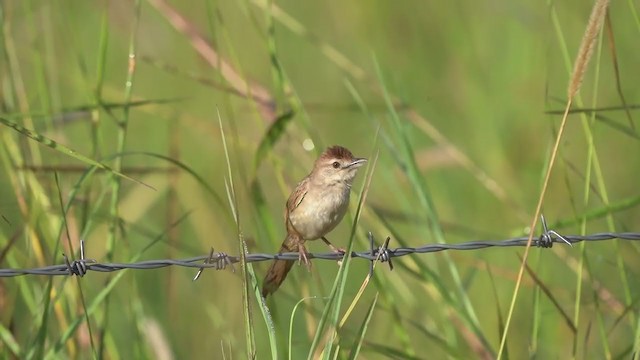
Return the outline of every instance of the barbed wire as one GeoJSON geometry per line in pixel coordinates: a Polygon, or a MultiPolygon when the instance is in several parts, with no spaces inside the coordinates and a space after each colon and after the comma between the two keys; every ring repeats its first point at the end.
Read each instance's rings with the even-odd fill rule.
{"type": "MultiPolygon", "coordinates": [[[[80,259],[71,261],[63,254],[65,260],[64,264],[28,269],[0,269],[0,277],[11,277],[27,275],[40,275],[49,276],[72,275],[83,276],[90,271],[99,272],[112,272],[127,269],[142,270],[155,269],[174,266],[200,269],[193,280],[198,278],[204,269],[211,268],[220,270],[225,268],[241,261],[241,256],[230,256],[223,252],[214,252],[212,247],[209,255],[199,256],[182,259],[161,259],[141,261],[132,263],[99,263],[94,259],[85,258],[84,240],[80,243],[80,259]]],[[[418,247],[407,247],[389,248],[390,237],[387,237],[383,245],[376,247],[373,235],[369,232],[370,247],[368,251],[358,252],[354,251],[348,254],[351,258],[371,260],[370,269],[372,273],[374,261],[387,262],[393,271],[391,259],[412,254],[418,254],[431,253],[450,250],[475,250],[493,247],[504,247],[527,246],[528,236],[499,240],[470,241],[458,244],[429,244],[418,247]]],[[[545,219],[541,216],[543,231],[539,237],[532,240],[532,246],[550,248],[555,243],[562,243],[570,246],[583,241],[600,241],[616,239],[627,240],[640,240],[640,233],[631,232],[615,233],[606,232],[587,235],[562,235],[555,231],[548,229],[545,219]]],[[[277,259],[288,260],[299,260],[300,253],[289,253],[270,254],[262,253],[253,253],[245,255],[246,262],[250,263],[277,259]]],[[[328,260],[342,260],[347,255],[341,252],[330,253],[311,253],[307,255],[309,259],[328,260]]]]}

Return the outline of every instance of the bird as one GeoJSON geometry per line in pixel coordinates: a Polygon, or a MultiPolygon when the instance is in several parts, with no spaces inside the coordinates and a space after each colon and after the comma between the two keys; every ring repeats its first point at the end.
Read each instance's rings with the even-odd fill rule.
{"type": "MultiPolygon", "coordinates": [[[[335,228],[342,220],[348,208],[352,184],[359,168],[366,163],[367,159],[354,157],[351,151],[341,146],[335,145],[328,148],[318,157],[310,173],[298,183],[286,202],[285,215],[285,223],[287,233],[278,253],[299,252],[299,261],[311,268],[304,241],[321,239],[335,252],[345,252],[331,244],[325,236],[335,228]]],[[[264,298],[277,291],[296,261],[277,259],[272,262],[263,282],[262,294],[264,298]]]]}

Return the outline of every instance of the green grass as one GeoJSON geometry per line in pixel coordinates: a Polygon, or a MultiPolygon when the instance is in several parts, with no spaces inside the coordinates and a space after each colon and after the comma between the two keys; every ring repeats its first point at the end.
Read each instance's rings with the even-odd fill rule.
{"type": "MultiPolygon", "coordinates": [[[[0,268],[27,268],[63,263],[62,252],[77,259],[80,238],[86,241],[87,256],[101,262],[190,257],[214,251],[273,253],[284,237],[283,209],[287,196],[325,146],[340,144],[376,162],[357,176],[350,214],[328,237],[335,245],[367,250],[369,230],[379,244],[389,235],[392,247],[522,236],[531,222],[560,122],[567,85],[592,4],[561,2],[272,2],[264,0],[190,3],[153,1],[42,3],[32,0],[2,3],[0,35],[0,268]]],[[[23,276],[0,281],[0,353],[19,358],[279,358],[496,358],[631,358],[640,356],[639,245],[624,240],[531,250],[519,291],[514,291],[524,249],[512,248],[416,255],[395,259],[393,272],[379,263],[371,279],[367,261],[314,261],[311,273],[296,265],[280,290],[265,302],[258,298],[267,263],[238,264],[235,272],[206,269],[198,281],[191,281],[197,270],[182,268],[90,274],[78,279],[23,276]],[[512,313],[508,305],[517,293],[512,313]]],[[[640,208],[637,115],[640,93],[634,81],[639,21],[637,3],[614,1],[573,109],[598,109],[571,113],[550,178],[542,212],[552,228],[564,234],[639,231],[640,208]]],[[[308,250],[324,253],[324,245],[313,242],[308,250]]]]}

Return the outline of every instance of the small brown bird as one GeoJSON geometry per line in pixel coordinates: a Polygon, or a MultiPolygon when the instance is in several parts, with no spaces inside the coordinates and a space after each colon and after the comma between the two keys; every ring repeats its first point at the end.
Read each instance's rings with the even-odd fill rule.
{"type": "MultiPolygon", "coordinates": [[[[359,167],[363,165],[367,160],[363,158],[354,158],[349,150],[340,146],[332,146],[324,151],[316,161],[312,170],[296,187],[290,196],[286,204],[285,219],[287,235],[278,253],[293,252],[299,251],[301,261],[310,266],[304,244],[306,240],[322,239],[334,251],[339,252],[324,236],[339,224],[347,210],[349,202],[351,186],[359,167]]],[[[263,283],[262,293],[263,298],[276,291],[284,280],[295,261],[287,260],[273,260],[263,283]]]]}

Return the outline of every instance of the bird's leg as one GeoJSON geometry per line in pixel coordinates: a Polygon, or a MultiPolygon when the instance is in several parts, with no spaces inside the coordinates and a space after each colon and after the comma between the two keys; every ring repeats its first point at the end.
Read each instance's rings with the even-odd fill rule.
{"type": "MultiPolygon", "coordinates": [[[[346,250],[344,248],[340,248],[336,247],[327,239],[324,236],[320,238],[327,244],[334,253],[337,253],[342,255],[346,254],[346,250]]],[[[342,259],[338,259],[337,262],[338,266],[341,266],[342,264],[342,259]]]]}
{"type": "Polygon", "coordinates": [[[298,245],[299,259],[299,263],[302,264],[304,263],[309,271],[311,270],[311,263],[308,258],[308,253],[306,249],[306,248],[302,242],[299,242],[298,245]]]}
{"type": "Polygon", "coordinates": [[[320,238],[327,244],[333,252],[337,253],[344,254],[346,253],[346,249],[342,248],[335,247],[330,241],[323,236],[323,237],[320,238]]]}

